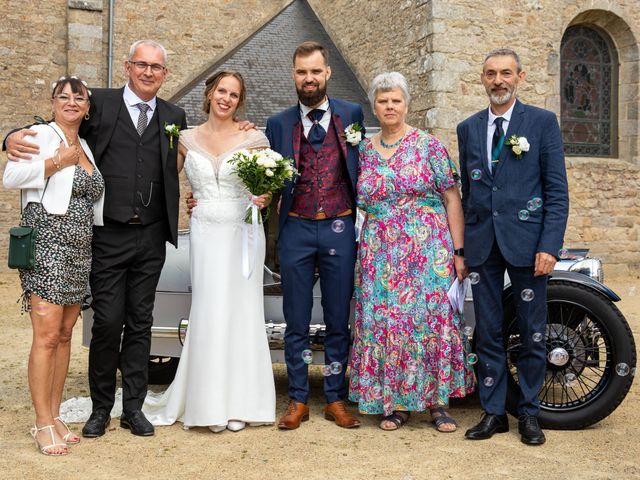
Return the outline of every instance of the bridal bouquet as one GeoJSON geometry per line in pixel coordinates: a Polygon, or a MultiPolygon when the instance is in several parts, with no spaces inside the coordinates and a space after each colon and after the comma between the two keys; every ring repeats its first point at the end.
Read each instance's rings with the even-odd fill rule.
{"type": "MultiPolygon", "coordinates": [[[[297,173],[296,169],[292,166],[292,160],[283,156],[276,152],[270,149],[265,149],[261,150],[241,150],[235,153],[229,161],[229,163],[235,166],[235,171],[252,195],[258,196],[270,192],[274,192],[281,189],[284,185],[286,180],[290,180],[297,173]]],[[[247,212],[246,222],[251,223],[252,211],[247,212]]],[[[268,219],[270,212],[269,206],[266,209],[264,220],[268,219]]]]}

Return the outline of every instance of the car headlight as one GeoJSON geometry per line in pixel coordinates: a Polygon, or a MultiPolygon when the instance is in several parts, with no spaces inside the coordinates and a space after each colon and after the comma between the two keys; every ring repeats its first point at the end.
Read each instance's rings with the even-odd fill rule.
{"type": "Polygon", "coordinates": [[[571,266],[568,270],[574,272],[581,273],[588,276],[601,283],[603,282],[604,278],[604,274],[602,268],[602,263],[600,259],[594,258],[588,258],[578,261],[571,266]]]}

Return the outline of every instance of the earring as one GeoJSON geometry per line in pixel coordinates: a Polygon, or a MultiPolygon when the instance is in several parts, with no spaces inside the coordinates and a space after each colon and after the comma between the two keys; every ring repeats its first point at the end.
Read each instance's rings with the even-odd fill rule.
{"type": "Polygon", "coordinates": [[[89,112],[87,112],[84,117],[85,120],[89,120],[90,119],[90,115],[89,112]]]}

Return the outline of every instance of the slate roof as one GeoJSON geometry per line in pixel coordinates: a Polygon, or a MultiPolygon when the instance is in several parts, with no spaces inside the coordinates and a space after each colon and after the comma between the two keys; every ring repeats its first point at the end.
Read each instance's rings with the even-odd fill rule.
{"type": "Polygon", "coordinates": [[[306,40],[314,40],[323,44],[328,51],[332,75],[327,88],[329,96],[352,101],[362,105],[365,115],[365,125],[369,127],[378,126],[378,122],[372,114],[366,94],[355,75],[342,56],[306,0],[295,0],[253,35],[229,54],[204,72],[171,100],[186,110],[189,127],[198,125],[206,121],[206,114],[201,110],[204,88],[204,81],[213,73],[221,69],[237,70],[244,76],[247,87],[246,118],[264,128],[268,117],[295,104],[297,100],[294,83],[291,76],[292,56],[296,46],[306,40]]]}

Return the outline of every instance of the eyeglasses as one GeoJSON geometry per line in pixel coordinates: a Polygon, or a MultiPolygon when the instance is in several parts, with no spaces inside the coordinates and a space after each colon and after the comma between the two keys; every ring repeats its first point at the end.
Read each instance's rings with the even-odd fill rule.
{"type": "Polygon", "coordinates": [[[60,94],[53,97],[61,103],[68,103],[73,99],[74,102],[79,105],[83,105],[87,103],[89,100],[88,98],[80,96],[74,96],[72,97],[65,94],[60,94]]]}
{"type": "Polygon", "coordinates": [[[141,71],[146,71],[149,67],[153,73],[159,73],[165,70],[167,68],[164,66],[156,63],[152,64],[140,61],[128,61],[129,64],[134,66],[141,71]]]}

